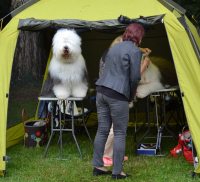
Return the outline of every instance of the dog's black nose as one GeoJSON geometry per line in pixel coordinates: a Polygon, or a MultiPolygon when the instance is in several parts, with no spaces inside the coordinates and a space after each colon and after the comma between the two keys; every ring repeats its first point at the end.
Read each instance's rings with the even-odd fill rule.
{"type": "Polygon", "coordinates": [[[63,48],[66,50],[68,50],[68,47],[66,46],[63,48]]]}

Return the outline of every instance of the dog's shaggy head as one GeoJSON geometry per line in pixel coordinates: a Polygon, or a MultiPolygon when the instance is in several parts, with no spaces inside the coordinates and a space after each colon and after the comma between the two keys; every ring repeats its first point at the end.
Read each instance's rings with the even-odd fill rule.
{"type": "Polygon", "coordinates": [[[81,38],[76,34],[75,30],[63,29],[61,29],[57,31],[53,38],[53,54],[56,58],[56,59],[66,63],[69,62],[73,62],[81,53],[81,38]]]}

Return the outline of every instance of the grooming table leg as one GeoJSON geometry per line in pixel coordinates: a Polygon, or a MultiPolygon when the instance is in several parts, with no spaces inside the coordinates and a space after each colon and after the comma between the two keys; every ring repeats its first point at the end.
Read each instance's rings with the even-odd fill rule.
{"type": "Polygon", "coordinates": [[[164,121],[166,130],[176,139],[179,140],[179,138],[172,132],[168,129],[168,125],[166,119],[166,114],[165,101],[165,94],[163,94],[163,105],[164,117],[164,121]]]}
{"type": "Polygon", "coordinates": [[[83,159],[82,154],[77,141],[76,138],[74,131],[74,102],[76,101],[72,101],[72,106],[71,110],[72,114],[71,113],[72,117],[72,134],[78,149],[79,153],[81,157],[81,159],[82,157],[83,159]]]}
{"type": "MultiPolygon", "coordinates": [[[[135,147],[136,153],[136,157],[138,155],[137,150],[137,148],[140,143],[145,137],[149,132],[150,130],[150,124],[149,109],[149,101],[148,103],[149,96],[147,96],[146,99],[146,119],[145,124],[147,120],[148,122],[148,130],[147,131],[140,139],[136,144],[135,147]]],[[[138,131],[140,129],[139,127],[138,131]]]]}
{"type": "Polygon", "coordinates": [[[50,110],[49,110],[51,113],[51,134],[49,140],[47,144],[47,146],[45,150],[45,152],[43,158],[45,158],[50,144],[51,140],[53,136],[53,109],[52,102],[50,102],[51,106],[50,105],[50,110]]]}
{"type": "MultiPolygon", "coordinates": [[[[83,113],[83,115],[82,118],[83,116],[82,121],[88,136],[91,143],[92,145],[93,143],[89,133],[85,124],[85,118],[83,113]]],[[[82,101],[82,110],[84,114],[84,103],[83,102],[85,101],[82,101]]]]}

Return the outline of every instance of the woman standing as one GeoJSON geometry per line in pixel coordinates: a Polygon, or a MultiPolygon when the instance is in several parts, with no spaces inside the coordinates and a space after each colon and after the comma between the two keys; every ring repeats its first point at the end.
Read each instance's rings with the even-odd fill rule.
{"type": "Polygon", "coordinates": [[[106,66],[100,78],[96,83],[96,87],[97,93],[96,101],[98,117],[98,128],[94,143],[94,151],[92,165],[94,168],[93,175],[97,176],[103,174],[111,174],[111,171],[107,171],[104,167],[103,158],[104,149],[105,145],[112,123],[113,123],[114,136],[113,149],[113,164],[112,179],[121,179],[131,176],[122,172],[125,149],[126,134],[129,118],[129,105],[133,100],[138,84],[140,80],[140,71],[142,51],[138,47],[141,42],[145,32],[142,26],[138,24],[130,24],[125,31],[123,38],[123,42],[114,45],[109,51],[106,56],[106,66]]]}

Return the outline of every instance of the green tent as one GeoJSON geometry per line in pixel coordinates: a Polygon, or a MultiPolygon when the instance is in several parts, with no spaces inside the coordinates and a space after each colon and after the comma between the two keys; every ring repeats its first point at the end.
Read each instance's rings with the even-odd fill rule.
{"type": "MultiPolygon", "coordinates": [[[[9,102],[11,90],[11,77],[14,55],[17,44],[17,40],[21,31],[47,31],[56,27],[73,28],[80,30],[89,30],[81,35],[82,41],[83,56],[85,57],[90,78],[98,77],[98,66],[99,60],[103,52],[114,38],[122,33],[127,25],[120,23],[117,19],[120,15],[124,15],[133,19],[138,19],[142,16],[151,22],[152,18],[156,21],[156,18],[162,20],[162,23],[156,25],[149,31],[144,40],[142,46],[151,48],[156,56],[163,56],[173,60],[175,66],[178,79],[186,116],[193,140],[197,150],[198,158],[200,158],[200,137],[199,133],[200,129],[200,125],[198,112],[200,111],[200,96],[199,92],[200,82],[200,78],[199,74],[200,70],[200,38],[196,29],[185,15],[186,10],[170,0],[100,0],[102,1],[94,0],[93,1],[87,0],[75,0],[71,1],[65,0],[31,0],[11,13],[12,19],[2,31],[0,35],[0,78],[1,82],[0,93],[0,103],[1,107],[0,114],[0,174],[5,176],[6,170],[6,164],[5,160],[6,152],[6,148],[15,144],[22,140],[24,132],[22,123],[17,124],[7,130],[7,123],[9,102]]],[[[37,119],[37,111],[35,115],[31,116],[29,120],[33,120],[37,119]]],[[[194,171],[200,174],[200,165],[194,171]]]]}

